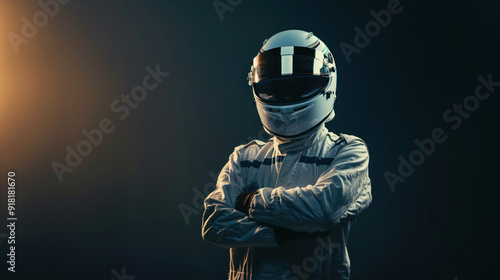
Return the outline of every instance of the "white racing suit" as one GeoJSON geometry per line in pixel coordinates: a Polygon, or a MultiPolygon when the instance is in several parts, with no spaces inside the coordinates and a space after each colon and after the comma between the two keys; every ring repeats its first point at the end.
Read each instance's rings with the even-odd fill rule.
{"type": "Polygon", "coordinates": [[[230,264],[229,279],[245,280],[250,279],[294,279],[350,279],[350,264],[346,244],[350,227],[359,213],[372,204],[371,185],[368,172],[369,154],[365,143],[358,137],[343,134],[337,135],[329,132],[323,124],[305,136],[288,142],[275,136],[266,143],[255,140],[235,148],[219,175],[216,189],[206,197],[202,226],[202,237],[206,241],[219,246],[230,248],[230,264]],[[274,225],[299,232],[323,232],[314,238],[293,240],[278,246],[274,232],[274,225]],[[250,205],[249,216],[234,209],[238,195],[257,191],[250,205]]]}

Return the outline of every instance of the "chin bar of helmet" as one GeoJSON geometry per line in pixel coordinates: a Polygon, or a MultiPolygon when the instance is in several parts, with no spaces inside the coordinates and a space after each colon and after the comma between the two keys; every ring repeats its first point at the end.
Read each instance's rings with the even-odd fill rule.
{"type": "Polygon", "coordinates": [[[311,131],[319,126],[323,123],[329,118],[332,113],[335,114],[334,112],[334,108],[331,109],[331,110],[322,120],[312,127],[298,134],[292,135],[288,135],[288,136],[276,133],[272,131],[264,125],[263,126],[266,131],[272,135],[273,135],[284,138],[292,138],[301,136],[311,131]]]}

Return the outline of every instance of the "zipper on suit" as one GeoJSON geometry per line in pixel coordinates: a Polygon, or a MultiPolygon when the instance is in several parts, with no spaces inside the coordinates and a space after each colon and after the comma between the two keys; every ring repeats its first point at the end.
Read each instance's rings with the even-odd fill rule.
{"type": "Polygon", "coordinates": [[[287,156],[288,152],[287,154],[285,154],[282,162],[281,163],[280,167],[278,168],[277,169],[277,175],[274,188],[276,189],[277,188],[280,177],[280,174],[283,167],[285,163],[287,156]]]}

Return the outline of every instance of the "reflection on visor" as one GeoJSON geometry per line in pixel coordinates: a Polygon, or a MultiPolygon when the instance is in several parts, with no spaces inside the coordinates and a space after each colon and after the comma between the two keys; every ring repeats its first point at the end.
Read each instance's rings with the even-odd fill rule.
{"type": "Polygon", "coordinates": [[[295,75],[319,75],[323,74],[327,75],[329,72],[328,68],[319,60],[313,57],[309,57],[300,55],[292,55],[290,56],[279,56],[270,58],[262,61],[255,66],[255,73],[254,82],[258,82],[264,79],[271,78],[275,78],[283,76],[284,72],[295,75]],[[286,67],[282,62],[283,57],[289,57],[290,64],[289,65],[290,69],[282,69],[286,67]]]}
{"type": "Polygon", "coordinates": [[[295,102],[309,98],[321,92],[327,85],[329,80],[329,76],[307,75],[301,75],[299,76],[291,76],[278,78],[274,78],[263,80],[257,83],[253,84],[254,93],[258,96],[261,101],[271,103],[286,103],[295,102]]]}

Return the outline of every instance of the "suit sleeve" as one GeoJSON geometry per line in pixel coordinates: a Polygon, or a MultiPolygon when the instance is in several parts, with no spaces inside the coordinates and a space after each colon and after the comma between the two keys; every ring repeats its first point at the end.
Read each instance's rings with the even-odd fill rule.
{"type": "Polygon", "coordinates": [[[369,154],[365,143],[360,140],[355,140],[341,148],[330,166],[323,172],[314,185],[300,186],[288,189],[282,187],[272,188],[260,188],[254,197],[250,206],[249,215],[252,219],[265,223],[283,227],[296,231],[310,232],[325,231],[329,230],[339,223],[342,219],[351,216],[356,216],[371,204],[372,199],[371,192],[371,185],[368,173],[369,154]]]}
{"type": "Polygon", "coordinates": [[[237,196],[246,191],[241,172],[240,159],[240,149],[237,147],[230,157],[228,162],[223,168],[218,178],[216,189],[208,195],[204,202],[205,209],[202,221],[202,236],[205,241],[223,247],[271,247],[278,246],[275,239],[272,227],[251,219],[245,214],[234,209],[237,196]]]}

